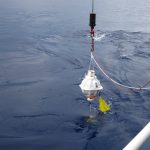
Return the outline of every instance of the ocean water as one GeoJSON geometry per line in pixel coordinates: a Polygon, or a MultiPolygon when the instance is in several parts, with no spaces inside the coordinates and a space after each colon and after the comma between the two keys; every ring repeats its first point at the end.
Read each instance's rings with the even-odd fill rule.
{"type": "MultiPolygon", "coordinates": [[[[98,107],[98,100],[95,100],[92,105],[92,110],[94,117],[91,121],[89,118],[89,105],[80,90],[79,85],[88,68],[90,55],[89,22],[89,14],[91,10],[91,1],[69,0],[0,0],[0,150],[84,150],[120,150],[149,122],[150,116],[149,112],[150,104],[150,90],[139,91],[124,89],[114,85],[96,68],[96,73],[104,89],[102,93],[103,98],[107,100],[111,107],[111,111],[105,114],[99,114],[98,107]]],[[[141,86],[150,80],[150,1],[146,0],[113,0],[109,1],[101,0],[95,2],[95,11],[97,15],[97,21],[95,43],[95,55],[98,62],[111,77],[121,83],[131,86],[141,86]]]]}

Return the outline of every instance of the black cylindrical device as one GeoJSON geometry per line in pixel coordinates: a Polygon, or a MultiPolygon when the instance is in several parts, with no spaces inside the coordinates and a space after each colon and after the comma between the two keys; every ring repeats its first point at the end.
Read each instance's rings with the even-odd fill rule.
{"type": "Polygon", "coordinates": [[[93,30],[96,24],[96,14],[94,13],[90,13],[90,21],[89,25],[93,30]]]}

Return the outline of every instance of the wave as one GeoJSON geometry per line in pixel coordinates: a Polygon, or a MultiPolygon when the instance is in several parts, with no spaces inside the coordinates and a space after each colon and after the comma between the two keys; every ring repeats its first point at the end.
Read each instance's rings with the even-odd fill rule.
{"type": "Polygon", "coordinates": [[[15,118],[37,118],[41,117],[54,116],[59,116],[56,114],[50,113],[47,113],[43,114],[39,114],[25,115],[17,115],[13,117],[15,118]]]}

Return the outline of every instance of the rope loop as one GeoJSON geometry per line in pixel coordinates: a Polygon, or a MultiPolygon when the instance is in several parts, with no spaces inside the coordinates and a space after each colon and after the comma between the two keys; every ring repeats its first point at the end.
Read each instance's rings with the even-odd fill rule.
{"type": "Polygon", "coordinates": [[[93,59],[93,60],[101,72],[112,82],[117,85],[128,89],[139,90],[150,90],[150,87],[146,87],[149,83],[150,85],[150,81],[149,81],[141,87],[128,86],[120,83],[116,81],[106,74],[105,72],[98,63],[94,57],[92,53],[91,54],[91,59],[93,59]]]}

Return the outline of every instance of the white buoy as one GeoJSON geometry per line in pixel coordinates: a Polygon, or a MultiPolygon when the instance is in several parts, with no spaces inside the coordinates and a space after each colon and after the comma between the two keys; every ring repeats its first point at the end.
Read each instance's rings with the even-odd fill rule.
{"type": "Polygon", "coordinates": [[[87,99],[89,101],[90,101],[94,100],[100,91],[104,89],[103,88],[100,83],[100,82],[97,78],[95,74],[95,71],[93,70],[88,70],[88,72],[85,76],[85,77],[82,81],[80,85],[79,85],[83,93],[87,99]]]}

